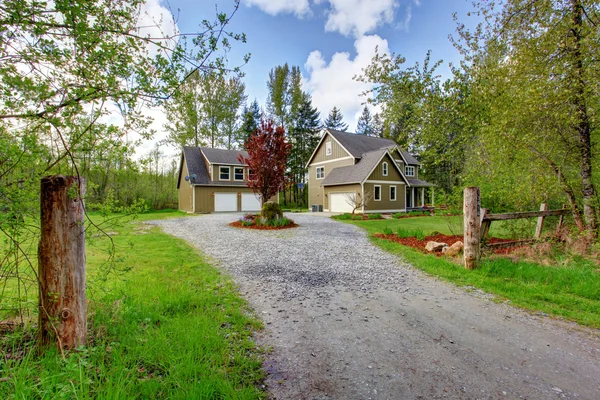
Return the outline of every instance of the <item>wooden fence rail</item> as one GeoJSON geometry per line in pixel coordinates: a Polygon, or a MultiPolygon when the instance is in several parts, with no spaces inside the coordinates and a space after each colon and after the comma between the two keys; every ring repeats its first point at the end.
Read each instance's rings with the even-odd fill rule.
{"type": "Polygon", "coordinates": [[[482,249],[492,249],[512,247],[534,242],[540,239],[545,218],[551,216],[560,216],[557,231],[561,229],[564,218],[564,216],[569,214],[570,210],[566,208],[554,210],[548,210],[547,204],[542,203],[539,211],[535,211],[495,214],[491,214],[488,209],[481,208],[480,193],[479,187],[467,187],[464,191],[464,264],[466,269],[473,269],[478,267],[482,249]],[[522,219],[524,218],[538,218],[534,238],[516,241],[482,245],[487,237],[492,221],[499,221],[517,219],[522,219]]]}

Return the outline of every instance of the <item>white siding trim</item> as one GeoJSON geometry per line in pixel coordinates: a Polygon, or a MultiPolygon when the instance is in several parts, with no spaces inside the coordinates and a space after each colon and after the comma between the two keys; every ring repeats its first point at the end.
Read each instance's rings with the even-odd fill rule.
{"type": "Polygon", "coordinates": [[[373,180],[367,180],[363,183],[383,184],[403,185],[405,185],[405,183],[400,181],[391,181],[373,180]]]}
{"type": "Polygon", "coordinates": [[[390,213],[403,212],[407,212],[407,210],[405,209],[395,209],[381,210],[371,209],[363,212],[366,213],[390,213]]]}
{"type": "Polygon", "coordinates": [[[339,158],[331,160],[324,161],[320,162],[312,163],[308,166],[316,166],[324,164],[336,162],[349,159],[353,159],[355,157],[350,156],[346,156],[346,157],[339,158]]]}

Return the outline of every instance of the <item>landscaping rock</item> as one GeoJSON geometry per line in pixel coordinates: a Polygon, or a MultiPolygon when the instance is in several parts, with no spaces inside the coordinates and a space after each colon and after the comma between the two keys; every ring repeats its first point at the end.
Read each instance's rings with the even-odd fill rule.
{"type": "Polygon", "coordinates": [[[449,247],[444,249],[443,253],[448,256],[451,257],[458,255],[459,253],[463,251],[464,247],[463,241],[459,241],[450,246],[449,247]]]}
{"type": "Polygon", "coordinates": [[[449,246],[445,243],[443,243],[431,241],[429,242],[428,242],[425,248],[427,251],[431,252],[435,252],[442,251],[443,248],[449,246]]]}

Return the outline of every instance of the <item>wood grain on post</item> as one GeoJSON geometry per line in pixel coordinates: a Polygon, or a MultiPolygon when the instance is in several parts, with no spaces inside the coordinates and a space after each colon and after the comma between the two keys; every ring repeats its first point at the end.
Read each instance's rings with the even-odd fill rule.
{"type": "MultiPolygon", "coordinates": [[[[539,216],[537,222],[535,234],[535,239],[537,239],[541,238],[543,227],[545,217],[543,216],[539,216]]],[[[542,203],[540,207],[540,211],[546,211],[548,210],[548,206],[546,203],[542,203]]]]}
{"type": "Polygon", "coordinates": [[[464,189],[464,204],[463,208],[464,214],[464,264],[466,269],[474,269],[479,266],[480,254],[480,224],[479,205],[479,187],[468,187],[464,189]]]}
{"type": "Polygon", "coordinates": [[[86,320],[85,245],[83,196],[85,192],[85,182],[84,178],[58,176],[52,176],[41,179],[41,235],[38,250],[39,308],[39,345],[43,346],[55,343],[61,349],[72,349],[85,344],[87,327],[86,320]]]}

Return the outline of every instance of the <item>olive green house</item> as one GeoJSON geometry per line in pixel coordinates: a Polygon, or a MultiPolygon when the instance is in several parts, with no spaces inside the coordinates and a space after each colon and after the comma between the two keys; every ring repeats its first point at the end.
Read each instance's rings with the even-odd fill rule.
{"type": "Polygon", "coordinates": [[[419,161],[402,149],[392,140],[338,131],[331,129],[325,129],[321,139],[307,163],[308,173],[308,188],[309,204],[313,209],[331,212],[352,212],[355,207],[358,213],[381,212],[390,213],[408,211],[425,206],[425,190],[435,185],[419,179],[419,161]]]}
{"type": "MultiPolygon", "coordinates": [[[[243,151],[198,147],[184,147],[181,155],[177,185],[179,210],[191,213],[236,212],[255,212],[261,210],[261,202],[259,197],[253,193],[246,183],[249,171],[248,166],[239,161],[238,156],[247,157],[247,153],[243,151]]],[[[278,195],[269,201],[278,201],[278,195]]]]}

